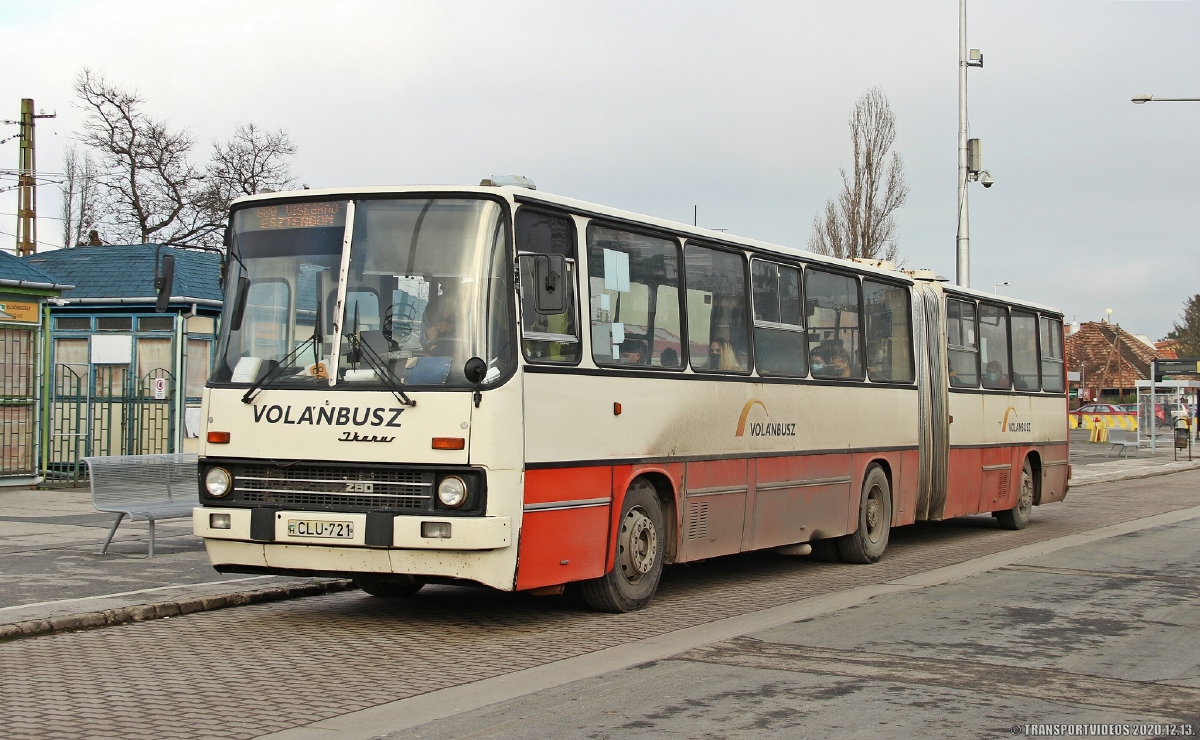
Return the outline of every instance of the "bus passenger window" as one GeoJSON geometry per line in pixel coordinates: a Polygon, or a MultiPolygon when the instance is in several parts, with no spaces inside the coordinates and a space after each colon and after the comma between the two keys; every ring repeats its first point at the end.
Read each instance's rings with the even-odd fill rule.
{"type": "Polygon", "coordinates": [[[1037,320],[1034,314],[1013,310],[1011,316],[1012,377],[1014,388],[1018,390],[1035,391],[1039,389],[1037,341],[1037,320]]]}
{"type": "Polygon", "coordinates": [[[685,249],[688,328],[691,363],[693,370],[710,371],[748,372],[749,368],[748,331],[746,320],[745,263],[741,255],[700,246],[689,242],[685,249]]]}
{"type": "Polygon", "coordinates": [[[761,375],[801,377],[807,374],[807,357],[801,307],[800,269],[762,260],[754,259],[751,264],[754,311],[754,335],[756,368],[761,375]]]}
{"type": "Polygon", "coordinates": [[[860,330],[858,280],[809,268],[805,273],[805,293],[808,311],[807,317],[809,364],[813,376],[820,378],[836,378],[863,379],[860,330]]]}
{"type": "Polygon", "coordinates": [[[1044,391],[1060,393],[1064,390],[1063,379],[1064,368],[1062,338],[1062,326],[1060,320],[1042,316],[1039,320],[1042,387],[1044,391]]]}
{"type": "Polygon", "coordinates": [[[679,304],[679,275],[678,246],[675,241],[601,226],[592,225],[588,233],[589,305],[593,358],[597,365],[612,366],[678,368],[682,346],[682,337],[679,304]]]}
{"type": "Polygon", "coordinates": [[[576,363],[580,358],[580,345],[575,300],[575,228],[570,218],[549,215],[523,208],[516,214],[515,231],[518,259],[522,329],[522,350],[529,362],[548,363],[576,363]],[[534,278],[534,261],[537,255],[556,254],[568,259],[565,289],[566,311],[558,314],[542,314],[535,311],[534,278]]]}
{"type": "Polygon", "coordinates": [[[908,288],[864,280],[863,288],[866,328],[868,376],[872,382],[913,382],[916,372],[912,360],[912,347],[908,288]]]}
{"type": "Polygon", "coordinates": [[[983,368],[983,388],[1005,390],[1011,387],[1009,376],[1008,316],[1005,308],[981,303],[979,308],[980,326],[980,355],[983,368]]]}
{"type": "Polygon", "coordinates": [[[978,338],[975,307],[974,303],[958,300],[946,299],[946,333],[948,349],[948,363],[949,385],[953,387],[977,388],[979,384],[979,365],[978,338]]]}

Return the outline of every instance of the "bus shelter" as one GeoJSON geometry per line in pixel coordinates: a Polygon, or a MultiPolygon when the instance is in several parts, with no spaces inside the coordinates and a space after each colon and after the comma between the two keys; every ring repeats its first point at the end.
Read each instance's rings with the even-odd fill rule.
{"type": "Polygon", "coordinates": [[[48,318],[47,304],[72,286],[61,283],[52,275],[8,254],[0,254],[0,381],[0,485],[33,485],[42,481],[37,467],[41,448],[41,408],[45,370],[45,334],[48,318]]]}
{"type": "Polygon", "coordinates": [[[1159,446],[1173,445],[1174,429],[1182,421],[1187,424],[1190,436],[1195,437],[1200,431],[1195,409],[1200,393],[1200,380],[1162,380],[1154,382],[1147,380],[1137,382],[1138,420],[1138,445],[1155,451],[1159,446]]]}

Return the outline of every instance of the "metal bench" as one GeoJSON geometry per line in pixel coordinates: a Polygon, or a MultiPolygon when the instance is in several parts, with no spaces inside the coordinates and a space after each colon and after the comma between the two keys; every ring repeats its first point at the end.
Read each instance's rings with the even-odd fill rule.
{"type": "Polygon", "coordinates": [[[1109,438],[1110,447],[1108,451],[1105,455],[1106,458],[1110,457],[1115,450],[1118,458],[1128,453],[1131,447],[1135,458],[1140,450],[1140,442],[1137,437],[1137,433],[1133,433],[1132,440],[1129,432],[1122,430],[1110,431],[1109,438]]]}
{"type": "Polygon", "coordinates": [[[132,522],[143,518],[149,522],[149,558],[154,556],[155,520],[190,516],[194,507],[198,505],[197,454],[155,454],[147,455],[84,457],[88,468],[93,505],[99,512],[118,514],[99,554],[105,553],[121,521],[127,516],[132,522]]]}

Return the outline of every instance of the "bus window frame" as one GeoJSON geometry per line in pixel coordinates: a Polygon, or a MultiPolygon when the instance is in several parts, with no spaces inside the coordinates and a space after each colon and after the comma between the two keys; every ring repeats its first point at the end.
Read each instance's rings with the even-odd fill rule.
{"type": "Polygon", "coordinates": [[[686,305],[685,273],[686,269],[683,259],[683,239],[678,234],[646,225],[639,229],[637,222],[630,222],[617,219],[609,219],[597,215],[589,217],[583,246],[587,261],[589,310],[587,315],[588,329],[587,355],[595,368],[605,371],[645,373],[650,372],[660,372],[680,373],[690,367],[686,305]],[[676,369],[650,365],[602,364],[596,361],[595,351],[591,341],[591,260],[590,249],[592,233],[595,228],[606,228],[673,242],[675,246],[676,262],[679,272],[677,292],[677,301],[680,320],[680,338],[679,365],[676,369]]]}
{"type": "Polygon", "coordinates": [[[848,378],[819,376],[812,375],[811,368],[811,356],[807,362],[810,379],[824,383],[834,381],[844,383],[855,383],[870,384],[867,378],[865,334],[862,282],[864,274],[842,269],[821,263],[806,263],[801,277],[804,281],[802,290],[806,300],[804,316],[807,343],[807,333],[812,328],[809,324],[807,312],[809,295],[807,288],[807,273],[813,270],[821,273],[830,274],[851,279],[856,284],[858,315],[859,354],[861,365],[861,376],[848,378]]]}
{"type": "MultiPolygon", "coordinates": [[[[464,200],[484,200],[496,203],[502,211],[498,219],[502,226],[506,243],[501,250],[504,256],[507,279],[514,282],[515,256],[514,210],[510,201],[499,193],[479,192],[422,191],[374,193],[350,191],[336,195],[299,195],[279,198],[269,197],[256,197],[230,206],[227,225],[231,225],[236,213],[242,209],[260,207],[265,204],[282,205],[316,202],[378,200],[420,200],[441,199],[464,200]]],[[[520,348],[514,348],[509,370],[481,389],[487,391],[498,389],[508,383],[519,372],[522,362],[520,348]]],[[[461,386],[423,385],[406,386],[406,389],[450,393],[474,393],[475,389],[465,384],[461,386]]],[[[509,294],[510,308],[510,321],[507,329],[512,337],[520,337],[519,306],[515,300],[516,292],[515,287],[509,294]]],[[[367,389],[344,383],[319,387],[322,392],[362,392],[367,389]]],[[[228,381],[216,382],[212,379],[216,374],[211,372],[206,388],[245,388],[247,384],[228,381]]],[[[226,260],[225,270],[229,271],[239,263],[238,259],[226,260]]],[[[219,327],[216,334],[218,344],[223,329],[219,327]]],[[[309,388],[289,388],[289,390],[312,390],[309,388]]]]}
{"type": "Polygon", "coordinates": [[[1039,376],[1042,380],[1040,385],[1042,394],[1056,397],[1065,395],[1068,391],[1069,385],[1066,374],[1065,337],[1063,333],[1064,321],[1062,316],[1041,311],[1037,311],[1038,320],[1039,376]],[[1051,360],[1061,365],[1060,378],[1062,385],[1062,390],[1047,390],[1044,386],[1044,375],[1042,365],[1043,360],[1041,342],[1041,323],[1043,319],[1057,323],[1061,357],[1056,360],[1051,360]]]}
{"type": "Polygon", "coordinates": [[[1040,333],[1040,313],[1035,310],[1019,306],[1008,305],[1009,318],[1010,382],[1012,390],[1017,390],[1015,384],[1015,370],[1012,366],[1011,356],[1015,345],[1013,334],[1013,315],[1014,310],[1033,317],[1034,329],[1035,364],[1037,371],[1037,387],[1032,389],[1020,389],[1020,390],[1033,393],[1042,391],[1040,333]]]}
{"type": "MultiPolygon", "coordinates": [[[[545,207],[539,207],[518,200],[519,204],[512,214],[512,262],[514,275],[519,275],[519,260],[522,255],[535,255],[539,253],[519,251],[516,244],[515,220],[520,213],[525,210],[545,216],[563,219],[571,223],[574,258],[567,258],[567,262],[573,265],[575,281],[573,286],[574,296],[575,325],[579,335],[575,338],[579,347],[579,357],[573,362],[555,361],[547,361],[536,358],[531,359],[526,355],[523,344],[525,338],[523,310],[520,280],[514,280],[514,291],[516,303],[515,315],[520,346],[517,353],[521,361],[530,365],[567,368],[578,367],[583,361],[585,354],[591,354],[590,341],[585,345],[584,337],[582,304],[579,279],[581,270],[585,265],[582,255],[587,249],[587,243],[580,240],[586,229],[580,229],[575,214],[568,211],[545,207]]],[[[589,330],[590,335],[590,316],[588,316],[589,330]]]]}
{"type": "MultiPolygon", "coordinates": [[[[1014,391],[1012,376],[1011,312],[1009,305],[987,300],[977,300],[977,321],[980,327],[980,341],[981,345],[980,352],[980,389],[996,393],[1010,393],[1014,391]],[[1005,336],[1007,344],[1007,370],[1005,374],[1009,381],[1007,388],[992,388],[985,385],[984,380],[986,369],[982,361],[982,309],[983,305],[1001,309],[1004,313],[1006,324],[1005,336]]],[[[1038,391],[1018,391],[1029,393],[1035,393],[1038,391]]]]}
{"type": "Polygon", "coordinates": [[[749,261],[744,250],[735,249],[700,238],[687,238],[683,240],[683,259],[681,263],[681,299],[684,309],[688,331],[684,332],[684,341],[689,347],[687,367],[694,373],[704,375],[725,375],[748,376],[755,372],[756,365],[753,343],[753,299],[750,278],[749,261]],[[743,290],[745,301],[744,321],[746,321],[745,334],[747,341],[747,365],[745,370],[725,370],[702,368],[698,369],[691,366],[690,346],[690,315],[686,314],[687,298],[687,247],[692,246],[737,255],[742,262],[743,290]]]}
{"type": "MultiPolygon", "coordinates": [[[[748,266],[747,277],[749,284],[749,302],[750,342],[755,353],[755,329],[760,328],[799,333],[802,337],[802,343],[806,348],[808,343],[804,272],[806,264],[798,262],[789,262],[782,258],[774,255],[751,251],[747,259],[748,266]],[[794,325],[770,322],[759,322],[755,314],[756,306],[754,300],[753,271],[752,263],[756,260],[796,270],[798,274],[799,308],[799,329],[790,328],[794,325]]],[[[807,352],[805,348],[804,365],[804,373],[797,375],[770,373],[765,374],[759,369],[756,355],[752,369],[756,375],[763,378],[796,380],[811,379],[807,352]]]]}
{"type": "Polygon", "coordinates": [[[868,383],[892,386],[913,386],[917,381],[915,338],[912,316],[912,285],[870,274],[862,274],[860,281],[860,320],[862,322],[864,373],[868,383]],[[865,291],[864,284],[868,280],[874,283],[905,290],[906,310],[905,314],[908,318],[909,371],[912,379],[907,381],[877,380],[872,379],[870,369],[865,361],[867,352],[865,291]]]}

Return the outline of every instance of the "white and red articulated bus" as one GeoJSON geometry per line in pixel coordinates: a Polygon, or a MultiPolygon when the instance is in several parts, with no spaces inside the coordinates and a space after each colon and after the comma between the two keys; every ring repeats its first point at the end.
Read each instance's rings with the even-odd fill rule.
{"type": "Polygon", "coordinates": [[[374,596],[409,596],[429,582],[471,581],[498,589],[555,593],[574,582],[592,607],[616,612],[639,609],[654,595],[664,566],[768,547],[870,564],[884,555],[891,526],[990,512],[1004,528],[1026,527],[1032,507],[1064,498],[1070,471],[1060,311],[947,285],[931,274],[907,273],[835,259],[512,186],[315,189],[249,197],[234,203],[227,239],[225,314],[211,379],[205,391],[195,529],[221,572],[350,576],[374,596]]]}

